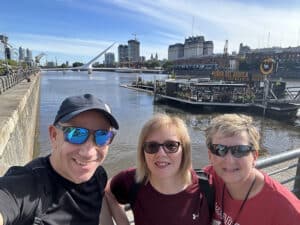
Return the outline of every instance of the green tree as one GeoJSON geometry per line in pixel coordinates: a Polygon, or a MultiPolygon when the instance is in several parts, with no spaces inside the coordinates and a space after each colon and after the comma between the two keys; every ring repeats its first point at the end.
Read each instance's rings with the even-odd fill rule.
{"type": "Polygon", "coordinates": [[[14,60],[11,59],[7,60],[8,64],[8,65],[13,66],[17,66],[18,64],[18,62],[14,60]]]}
{"type": "Polygon", "coordinates": [[[168,61],[164,62],[164,64],[162,66],[162,67],[164,70],[168,70],[168,71],[172,70],[174,65],[173,62],[169,61],[168,61]]]}
{"type": "Polygon", "coordinates": [[[71,65],[74,67],[78,67],[84,65],[83,63],[79,62],[75,62],[71,65]]]}
{"type": "Polygon", "coordinates": [[[64,63],[62,63],[61,66],[61,68],[67,68],[67,65],[64,63]]]}

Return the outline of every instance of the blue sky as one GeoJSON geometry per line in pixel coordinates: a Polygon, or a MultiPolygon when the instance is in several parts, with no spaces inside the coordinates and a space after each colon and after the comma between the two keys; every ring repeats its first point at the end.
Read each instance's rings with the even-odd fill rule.
{"type": "Polygon", "coordinates": [[[151,54],[157,53],[160,59],[167,58],[168,45],[176,43],[183,43],[185,38],[194,35],[204,35],[205,40],[212,40],[214,44],[214,53],[222,53],[226,38],[229,42],[229,52],[238,51],[239,43],[243,42],[253,48],[258,48],[270,46],[280,46],[284,47],[300,45],[300,0],[286,1],[279,0],[269,1],[263,0],[259,1],[243,0],[212,0],[208,1],[192,0],[114,0],[1,0],[0,11],[0,33],[9,36],[9,43],[16,48],[20,46],[33,50],[34,56],[42,52],[48,54],[43,60],[53,61],[57,58],[58,63],[79,61],[84,62],[88,61],[112,43],[117,42],[111,50],[117,56],[117,45],[126,44],[128,40],[134,38],[134,33],[141,44],[141,54],[149,58],[151,54]]]}

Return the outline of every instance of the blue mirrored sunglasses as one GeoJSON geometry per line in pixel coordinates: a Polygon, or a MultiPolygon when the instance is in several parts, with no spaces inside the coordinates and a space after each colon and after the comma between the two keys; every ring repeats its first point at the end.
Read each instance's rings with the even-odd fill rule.
{"type": "Polygon", "coordinates": [[[233,156],[237,158],[239,158],[243,157],[247,155],[252,151],[254,151],[253,147],[249,145],[245,145],[227,146],[219,144],[209,144],[208,147],[211,152],[216,155],[221,157],[225,157],[229,150],[233,156]]]}
{"type": "Polygon", "coordinates": [[[95,135],[94,136],[94,140],[97,146],[102,146],[109,145],[112,141],[115,135],[115,132],[113,131],[101,130],[101,129],[93,131],[85,128],[80,127],[66,126],[62,126],[56,123],[55,127],[63,131],[65,141],[66,141],[72,144],[82,144],[86,142],[91,134],[95,135]]]}

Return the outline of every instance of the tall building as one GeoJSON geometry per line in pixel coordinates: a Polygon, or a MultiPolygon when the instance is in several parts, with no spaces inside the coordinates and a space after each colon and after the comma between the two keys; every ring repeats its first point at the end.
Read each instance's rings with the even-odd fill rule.
{"type": "Polygon", "coordinates": [[[129,40],[128,43],[128,57],[130,62],[139,62],[140,60],[140,42],[136,40],[129,40]]]}
{"type": "Polygon", "coordinates": [[[2,44],[7,44],[8,42],[8,37],[4,35],[0,35],[0,42],[4,43],[2,44]]]}
{"type": "Polygon", "coordinates": [[[206,41],[204,42],[203,55],[206,55],[210,56],[208,55],[213,55],[213,50],[214,46],[212,41],[206,41]]]}
{"type": "Polygon", "coordinates": [[[11,59],[12,59],[11,49],[8,47],[6,47],[5,50],[5,58],[10,60],[11,59]]]}
{"type": "Polygon", "coordinates": [[[25,57],[25,49],[24,49],[21,47],[19,47],[19,61],[24,61],[25,57]]]}
{"type": "Polygon", "coordinates": [[[197,58],[204,56],[208,56],[213,55],[213,47],[214,49],[213,41],[205,41],[204,36],[197,36],[193,37],[190,37],[185,39],[185,43],[183,44],[179,43],[172,45],[169,46],[168,51],[168,59],[172,61],[184,58],[184,59],[197,58]]]}
{"type": "Polygon", "coordinates": [[[4,59],[5,58],[4,53],[4,44],[3,46],[0,42],[0,59],[4,59]]]}
{"type": "Polygon", "coordinates": [[[8,37],[4,35],[0,35],[0,43],[4,44],[3,45],[4,53],[4,59],[11,59],[12,54],[11,50],[10,46],[11,47],[8,43],[8,37]]]}
{"type": "Polygon", "coordinates": [[[184,45],[180,43],[176,43],[178,44],[171,45],[169,46],[168,51],[168,60],[172,61],[175,60],[182,58],[183,58],[184,54],[184,45]]]}
{"type": "Polygon", "coordinates": [[[26,54],[25,61],[28,65],[32,65],[33,61],[32,56],[32,51],[27,48],[26,50],[26,54]]]}
{"type": "Polygon", "coordinates": [[[184,58],[195,58],[201,56],[203,56],[204,44],[204,36],[197,36],[195,37],[190,37],[186,39],[185,38],[184,49],[184,58]]]}
{"type": "Polygon", "coordinates": [[[118,48],[118,61],[120,64],[126,62],[128,62],[128,46],[126,45],[119,45],[118,48]]]}
{"type": "Polygon", "coordinates": [[[109,52],[105,54],[105,58],[104,62],[105,66],[113,66],[115,62],[115,58],[114,53],[110,52],[109,52]]]}
{"type": "Polygon", "coordinates": [[[26,51],[26,57],[28,61],[31,61],[32,59],[32,51],[27,48],[26,51]]]}

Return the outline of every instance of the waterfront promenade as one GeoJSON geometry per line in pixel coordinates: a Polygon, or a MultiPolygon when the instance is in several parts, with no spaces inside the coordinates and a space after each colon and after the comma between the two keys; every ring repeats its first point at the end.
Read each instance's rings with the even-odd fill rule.
{"type": "Polygon", "coordinates": [[[36,138],[36,123],[39,113],[39,96],[40,78],[39,74],[30,74],[27,79],[21,79],[12,85],[0,94],[0,105],[1,103],[0,111],[0,176],[4,173],[9,166],[14,165],[22,165],[32,159],[33,155],[34,146],[36,138]]]}

